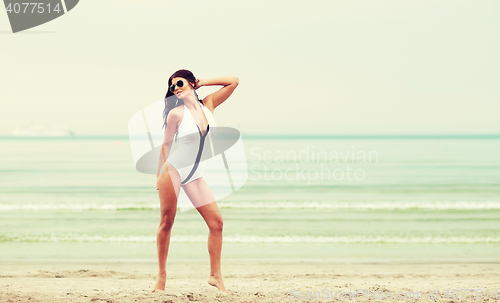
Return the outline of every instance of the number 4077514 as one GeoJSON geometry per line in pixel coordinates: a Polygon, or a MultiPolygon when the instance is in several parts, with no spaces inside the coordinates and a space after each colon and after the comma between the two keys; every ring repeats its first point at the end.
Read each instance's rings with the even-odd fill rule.
{"type": "Polygon", "coordinates": [[[56,13],[60,14],[61,10],[58,3],[51,9],[50,3],[44,4],[46,3],[10,3],[6,6],[6,10],[9,14],[13,13],[17,14],[21,13],[24,14],[28,13],[33,14],[40,13],[38,14],[45,13],[56,13]]]}

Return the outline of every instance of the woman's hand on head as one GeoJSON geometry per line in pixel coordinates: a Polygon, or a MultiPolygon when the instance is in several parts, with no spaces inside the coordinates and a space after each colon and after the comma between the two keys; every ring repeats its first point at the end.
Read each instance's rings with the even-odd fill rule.
{"type": "Polygon", "coordinates": [[[203,86],[202,84],[202,80],[201,80],[198,78],[197,77],[195,81],[195,85],[194,89],[198,89],[199,87],[203,86]]]}

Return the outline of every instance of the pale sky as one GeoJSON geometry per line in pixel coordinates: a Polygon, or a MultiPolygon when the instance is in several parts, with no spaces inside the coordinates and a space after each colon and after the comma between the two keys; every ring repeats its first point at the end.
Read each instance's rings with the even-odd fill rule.
{"type": "MultiPolygon", "coordinates": [[[[65,124],[78,135],[127,135],[128,119],[140,109],[163,98],[166,92],[168,77],[178,69],[189,69],[200,79],[224,76],[239,76],[240,84],[231,97],[214,112],[218,125],[234,127],[247,134],[500,134],[500,37],[499,1],[270,1],[194,1],[84,0],[64,16],[24,32],[12,34],[6,12],[0,14],[0,135],[10,135],[16,127],[36,123],[48,126],[65,124]]],[[[202,98],[219,87],[203,87],[198,92],[202,98]]]]}

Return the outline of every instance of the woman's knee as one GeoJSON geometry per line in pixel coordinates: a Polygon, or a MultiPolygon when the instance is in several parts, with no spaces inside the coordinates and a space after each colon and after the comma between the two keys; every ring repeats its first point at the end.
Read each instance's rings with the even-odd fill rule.
{"type": "Polygon", "coordinates": [[[222,217],[218,217],[210,221],[209,227],[210,231],[215,232],[222,232],[223,228],[223,222],[222,217]]]}
{"type": "Polygon", "coordinates": [[[160,231],[165,232],[167,232],[171,230],[173,226],[174,222],[175,216],[169,215],[163,215],[160,222],[160,231]]]}

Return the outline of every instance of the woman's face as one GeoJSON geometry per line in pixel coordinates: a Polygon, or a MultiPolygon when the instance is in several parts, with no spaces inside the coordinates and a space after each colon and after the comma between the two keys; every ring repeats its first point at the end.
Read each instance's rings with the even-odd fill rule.
{"type": "Polygon", "coordinates": [[[172,79],[172,85],[176,84],[175,85],[175,89],[173,93],[177,96],[178,99],[182,99],[187,95],[185,94],[191,90],[192,90],[191,84],[185,79],[181,77],[176,77],[172,79]],[[177,84],[178,81],[182,81],[183,83],[182,87],[179,87],[177,84]]]}

